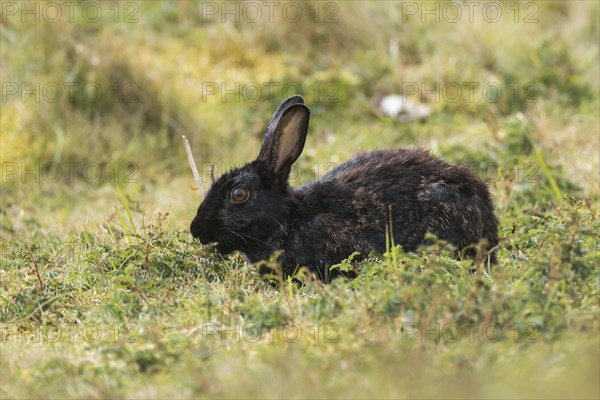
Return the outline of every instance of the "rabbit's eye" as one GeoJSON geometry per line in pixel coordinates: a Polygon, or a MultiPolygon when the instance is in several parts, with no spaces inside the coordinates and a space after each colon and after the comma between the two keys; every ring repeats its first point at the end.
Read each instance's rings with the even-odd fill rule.
{"type": "Polygon", "coordinates": [[[233,202],[238,203],[242,203],[246,201],[249,197],[249,192],[246,188],[242,187],[237,187],[233,189],[232,189],[230,193],[230,197],[233,202]]]}

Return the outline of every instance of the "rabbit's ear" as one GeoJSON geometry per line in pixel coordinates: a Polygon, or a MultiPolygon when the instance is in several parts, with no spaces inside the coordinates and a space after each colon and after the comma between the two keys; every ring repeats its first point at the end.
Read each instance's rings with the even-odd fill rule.
{"type": "Polygon", "coordinates": [[[282,181],[286,181],[292,165],[300,155],[304,146],[308,128],[310,110],[303,103],[296,103],[289,106],[282,111],[280,115],[276,115],[277,119],[275,126],[271,126],[272,120],[267,130],[258,158],[258,160],[266,162],[269,166],[275,177],[282,181]]]}
{"type": "MultiPolygon", "coordinates": [[[[284,111],[292,105],[297,104],[305,104],[302,96],[298,95],[294,95],[283,102],[276,110],[266,128],[265,133],[264,140],[262,146],[263,149],[267,143],[267,142],[271,141],[277,127],[279,121],[284,111]]],[[[262,154],[262,148],[261,151],[262,154]]]]}

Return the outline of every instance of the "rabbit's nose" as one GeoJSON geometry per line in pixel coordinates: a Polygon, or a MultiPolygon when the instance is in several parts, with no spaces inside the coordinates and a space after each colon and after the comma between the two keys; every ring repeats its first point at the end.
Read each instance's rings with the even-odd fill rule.
{"type": "Polygon", "coordinates": [[[200,240],[201,244],[206,244],[211,243],[210,234],[206,228],[204,223],[203,225],[196,217],[192,222],[190,226],[190,231],[193,237],[200,240]]]}

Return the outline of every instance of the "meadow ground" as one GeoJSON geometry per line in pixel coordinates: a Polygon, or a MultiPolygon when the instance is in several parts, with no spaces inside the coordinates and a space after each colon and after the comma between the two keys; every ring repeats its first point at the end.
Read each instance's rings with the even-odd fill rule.
{"type": "Polygon", "coordinates": [[[3,1],[0,27],[2,92],[1,119],[0,398],[189,398],[194,397],[325,398],[596,398],[600,397],[599,280],[599,6],[596,1],[490,2],[468,6],[460,2],[273,2],[135,2],[58,4],[61,8],[42,2],[19,2],[3,1]],[[358,264],[344,262],[336,268],[356,267],[361,273],[356,280],[339,279],[328,285],[306,278],[303,285],[264,279],[237,254],[224,259],[191,239],[187,229],[200,201],[179,136],[187,134],[206,181],[213,162],[219,171],[255,158],[266,122],[277,105],[294,92],[301,92],[312,111],[310,132],[293,184],[310,181],[360,149],[419,145],[452,162],[467,164],[489,182],[501,224],[499,262],[493,269],[453,259],[442,243],[414,255],[396,248],[358,264]],[[379,97],[400,93],[432,110],[426,121],[399,122],[376,111],[379,97]]]}

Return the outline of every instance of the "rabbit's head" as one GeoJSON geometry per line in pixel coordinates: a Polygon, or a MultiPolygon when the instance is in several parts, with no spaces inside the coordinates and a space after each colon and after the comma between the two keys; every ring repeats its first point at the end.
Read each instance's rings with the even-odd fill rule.
{"type": "Polygon", "coordinates": [[[247,253],[256,253],[256,249],[269,247],[269,239],[286,224],[286,218],[293,200],[289,193],[288,177],[292,166],[303,150],[307,132],[310,112],[304,104],[301,96],[295,96],[286,100],[277,110],[266,128],[265,135],[259,154],[256,160],[242,167],[223,174],[214,182],[201,205],[190,227],[193,237],[198,238],[202,244],[217,243],[217,249],[222,255],[237,250],[247,253]]]}

